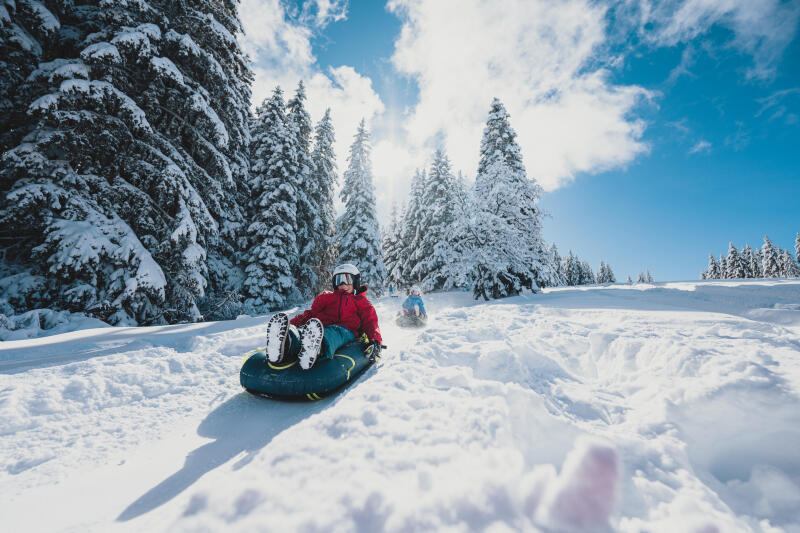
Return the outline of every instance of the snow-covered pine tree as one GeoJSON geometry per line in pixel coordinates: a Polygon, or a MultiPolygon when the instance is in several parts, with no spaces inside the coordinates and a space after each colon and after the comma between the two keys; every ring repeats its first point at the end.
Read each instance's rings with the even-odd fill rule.
{"type": "MultiPolygon", "coordinates": [[[[296,198],[296,235],[299,258],[295,273],[298,288],[304,298],[314,297],[314,288],[318,286],[317,277],[313,267],[319,260],[314,254],[317,247],[315,236],[322,230],[319,216],[321,195],[312,173],[314,167],[311,150],[312,123],[311,118],[305,107],[306,93],[302,79],[298,85],[295,96],[287,102],[287,127],[293,136],[297,158],[297,172],[291,177],[295,180],[296,198]]],[[[329,276],[325,275],[326,282],[329,276]]]]}
{"type": "MultiPolygon", "coordinates": [[[[29,108],[34,129],[28,142],[11,149],[3,163],[7,197],[28,198],[33,181],[53,194],[68,194],[80,208],[47,210],[31,230],[30,248],[46,241],[50,261],[70,261],[67,247],[97,247],[97,235],[126,235],[110,238],[95,258],[97,277],[73,292],[75,279],[53,278],[59,296],[48,304],[54,307],[80,307],[114,323],[159,323],[199,319],[197,301],[214,282],[215,267],[221,264],[225,272],[215,278],[230,281],[236,231],[243,219],[239,204],[243,179],[247,174],[247,122],[251,73],[233,33],[241,30],[235,3],[198,2],[190,3],[100,2],[103,5],[55,3],[62,11],[57,48],[42,55],[50,59],[29,76],[25,86],[40,92],[29,108]],[[160,290],[142,289],[121,299],[117,294],[136,289],[141,264],[152,263],[150,279],[164,279],[166,283],[160,290]],[[66,235],[59,219],[80,225],[84,230],[66,235]],[[28,164],[40,169],[35,176],[19,177],[28,164]],[[131,257],[124,269],[115,268],[116,259],[127,255],[131,257]],[[65,172],[48,169],[48,157],[65,172]],[[147,253],[127,254],[126,248],[147,253]]],[[[41,200],[11,204],[8,219],[26,220],[24,212],[41,200]]],[[[74,264],[50,264],[50,272],[70,272],[74,264]]]]}
{"type": "Polygon", "coordinates": [[[412,285],[422,281],[413,277],[411,273],[416,265],[413,252],[418,247],[423,235],[423,229],[421,223],[422,214],[424,206],[422,201],[427,175],[425,170],[416,169],[415,173],[411,181],[408,204],[401,220],[400,239],[402,246],[401,258],[395,267],[394,278],[400,280],[406,285],[412,285]]]}
{"type": "Polygon", "coordinates": [[[8,292],[20,294],[19,287],[47,286],[46,297],[16,297],[12,303],[17,313],[41,306],[86,312],[115,324],[151,323],[161,321],[166,288],[164,273],[145,245],[157,252],[156,239],[141,241],[133,224],[142,216],[146,225],[152,201],[130,183],[144,164],[155,164],[157,158],[148,153],[154,142],[161,141],[142,108],[114,84],[129,86],[140,78],[129,74],[123,82],[90,64],[94,56],[115,53],[114,60],[123,61],[119,51],[108,43],[91,43],[89,39],[103,40],[104,32],[115,31],[104,19],[113,12],[122,18],[136,20],[137,9],[123,6],[107,11],[91,6],[79,10],[64,3],[57,38],[61,44],[57,50],[44,50],[41,57],[53,59],[40,65],[26,80],[23,100],[27,101],[30,126],[25,141],[4,153],[0,177],[3,195],[0,216],[3,228],[25,238],[16,244],[15,259],[19,280],[2,280],[2,285],[18,287],[8,292]],[[138,211],[128,210],[128,202],[138,202],[138,211]]]}
{"type": "Polygon", "coordinates": [[[595,283],[595,276],[593,271],[588,261],[585,260],[581,262],[581,272],[580,285],[587,285],[595,283]]]}
{"type": "MultiPolygon", "coordinates": [[[[471,234],[474,224],[471,216],[476,212],[474,199],[472,197],[463,174],[460,170],[455,179],[450,195],[455,204],[456,219],[448,237],[448,241],[452,254],[445,267],[446,274],[449,279],[449,283],[454,287],[466,288],[473,285],[475,273],[472,250],[473,238],[471,234]]],[[[550,267],[558,269],[558,265],[553,266],[552,261],[550,267]]]]}
{"type": "Polygon", "coordinates": [[[450,168],[450,161],[442,148],[435,152],[422,193],[422,204],[424,208],[421,213],[420,226],[425,229],[421,233],[418,246],[413,250],[412,259],[415,265],[411,272],[411,278],[422,280],[422,290],[429,291],[454,288],[459,282],[458,276],[454,276],[450,269],[459,262],[457,255],[454,229],[457,225],[459,209],[458,184],[450,168]]]}
{"type": "Polygon", "coordinates": [[[311,196],[316,209],[316,216],[314,228],[312,233],[313,247],[311,255],[314,259],[312,267],[317,281],[314,291],[315,295],[329,287],[330,275],[335,262],[338,257],[335,235],[334,189],[338,179],[337,175],[334,149],[335,135],[329,107],[316,127],[314,137],[314,147],[312,153],[312,189],[311,196]]]}
{"type": "Polygon", "coordinates": [[[567,284],[562,265],[563,261],[558,251],[557,245],[553,243],[550,248],[550,259],[551,269],[556,275],[553,284],[550,286],[563,286],[567,284]]]}
{"type": "Polygon", "coordinates": [[[637,283],[642,283],[646,282],[646,279],[644,273],[640,271],[638,274],[637,281],[637,283]]]}
{"type": "Polygon", "coordinates": [[[753,250],[747,243],[742,250],[741,259],[744,271],[744,278],[753,278],[758,277],[754,271],[756,260],[755,254],[753,250]]]}
{"type": "Polygon", "coordinates": [[[780,274],[780,269],[778,261],[778,253],[775,248],[769,237],[765,235],[764,239],[764,243],[761,249],[762,271],[762,275],[767,278],[774,277],[778,277],[780,274]]]}
{"type": "Polygon", "coordinates": [[[396,202],[393,202],[390,217],[390,221],[389,225],[383,228],[382,243],[382,247],[385,267],[387,271],[386,283],[397,287],[402,280],[395,279],[394,274],[399,261],[401,260],[402,248],[399,236],[400,227],[400,223],[397,206],[396,202]]]}
{"type": "Polygon", "coordinates": [[[655,282],[654,281],[654,279],[651,274],[648,267],[648,269],[646,271],[646,282],[651,283],[655,282]]]}
{"type": "Polygon", "coordinates": [[[720,278],[718,279],[727,279],[727,261],[725,257],[721,254],[720,253],[719,260],[720,274],[720,278]]]}
{"type": "Polygon", "coordinates": [[[709,254],[709,259],[708,268],[706,272],[706,279],[710,279],[712,280],[716,279],[720,279],[720,268],[718,263],[714,257],[713,254],[709,254]]]}
{"type": "Polygon", "coordinates": [[[405,271],[406,246],[404,240],[404,221],[406,218],[407,207],[403,206],[399,214],[395,231],[394,250],[391,251],[391,270],[387,262],[386,249],[384,249],[384,255],[385,265],[387,269],[387,284],[391,284],[398,288],[406,284],[404,275],[405,271]]]}
{"type": "Polygon", "coordinates": [[[575,286],[581,283],[582,276],[581,263],[577,256],[570,249],[568,256],[562,260],[562,270],[567,286],[575,286]]]}
{"type": "Polygon", "coordinates": [[[363,118],[359,125],[349,152],[347,169],[344,174],[344,181],[341,198],[346,207],[337,224],[339,249],[339,263],[354,263],[361,273],[361,281],[370,286],[374,295],[381,296],[387,275],[382,256],[380,230],[375,207],[375,195],[370,156],[370,137],[363,118]]]}
{"type": "Polygon", "coordinates": [[[795,278],[798,274],[797,264],[794,259],[791,253],[788,249],[781,249],[778,258],[780,277],[787,278],[795,278]]]}
{"type": "Polygon", "coordinates": [[[523,288],[537,289],[541,285],[550,283],[554,276],[547,261],[544,243],[541,237],[541,212],[537,204],[542,189],[535,181],[528,179],[515,133],[510,124],[508,112],[496,97],[492,103],[481,143],[481,152],[473,195],[476,206],[474,230],[475,244],[473,257],[476,263],[473,291],[475,298],[492,299],[518,294],[523,288]]]}
{"type": "Polygon", "coordinates": [[[738,250],[731,241],[730,241],[728,254],[726,260],[726,265],[727,269],[726,274],[726,278],[731,279],[741,279],[745,277],[745,268],[740,254],[738,250]]]}
{"type": "Polygon", "coordinates": [[[606,279],[605,283],[616,283],[616,278],[610,265],[606,262],[605,265],[606,270],[605,279],[606,279]]]}
{"type": "Polygon", "coordinates": [[[795,246],[795,258],[797,263],[800,264],[800,233],[799,231],[796,235],[795,246]]]}
{"type": "Polygon", "coordinates": [[[626,279],[626,283],[630,285],[630,284],[634,283],[633,282],[631,278],[630,275],[627,275],[626,279]]]}
{"type": "Polygon", "coordinates": [[[248,224],[247,233],[249,248],[245,255],[245,269],[246,277],[244,283],[245,305],[250,311],[261,312],[278,309],[301,298],[294,275],[297,271],[298,253],[296,238],[296,193],[294,175],[297,165],[293,132],[287,127],[282,90],[277,86],[271,98],[265,100],[257,110],[257,116],[252,133],[251,150],[250,188],[252,196],[248,211],[248,224]]]}
{"type": "Polygon", "coordinates": [[[763,253],[761,247],[755,247],[754,251],[756,258],[756,264],[758,268],[758,274],[756,277],[762,278],[765,277],[763,269],[763,253]]]}
{"type": "Polygon", "coordinates": [[[162,89],[156,82],[141,94],[146,101],[143,107],[149,115],[157,116],[156,127],[166,135],[186,161],[179,165],[195,188],[215,223],[206,230],[202,217],[197,225],[206,234],[197,238],[207,253],[206,264],[201,266],[207,281],[207,304],[215,305],[238,296],[244,276],[236,261],[245,229],[245,209],[250,197],[247,182],[249,173],[250,113],[252,74],[249,60],[243,51],[236,36],[243,33],[237,2],[210,0],[196,0],[192,2],[151,2],[163,11],[162,43],[149,62],[167,87],[162,89]],[[178,85],[179,91],[170,91],[172,80],[178,85]]]}
{"type": "Polygon", "coordinates": [[[604,260],[603,262],[601,259],[599,268],[595,276],[595,283],[600,284],[606,283],[605,282],[605,267],[604,260]]]}
{"type": "Polygon", "coordinates": [[[0,3],[0,83],[0,154],[16,145],[28,130],[29,122],[26,118],[26,110],[31,101],[30,92],[22,90],[23,83],[44,58],[46,54],[52,57],[60,57],[58,46],[61,24],[59,17],[64,15],[68,6],[52,2],[52,11],[40,2],[26,1],[7,1],[0,3]]]}

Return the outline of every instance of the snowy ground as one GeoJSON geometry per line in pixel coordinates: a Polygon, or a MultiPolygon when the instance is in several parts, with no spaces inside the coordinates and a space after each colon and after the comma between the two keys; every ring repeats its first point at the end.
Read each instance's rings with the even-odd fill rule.
{"type": "Polygon", "coordinates": [[[502,531],[800,532],[800,282],[696,282],[556,290],[484,304],[458,292],[425,297],[432,318],[425,330],[400,330],[392,319],[398,300],[377,300],[387,350],[382,361],[342,394],[317,403],[285,404],[242,393],[237,380],[242,354],[263,344],[264,317],[169,327],[92,329],[0,344],[0,528],[4,531],[502,531]]]}

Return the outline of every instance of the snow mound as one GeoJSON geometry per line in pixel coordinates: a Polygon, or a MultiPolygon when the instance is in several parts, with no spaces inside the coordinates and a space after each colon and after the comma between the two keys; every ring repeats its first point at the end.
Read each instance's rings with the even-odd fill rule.
{"type": "Polygon", "coordinates": [[[558,290],[482,304],[459,292],[424,295],[430,318],[425,330],[406,330],[393,325],[400,299],[375,298],[386,349],[380,362],[339,395],[314,403],[280,403],[242,393],[237,379],[243,353],[263,346],[267,316],[174,326],[93,329],[0,344],[0,412],[0,512],[6,530],[91,531],[395,531],[688,532],[800,532],[800,329],[792,319],[800,293],[798,281],[654,284],[646,288],[617,285],[558,290]]]}
{"type": "Polygon", "coordinates": [[[90,328],[109,327],[104,321],[88,317],[82,313],[72,313],[65,311],[55,311],[47,309],[36,309],[17,315],[6,316],[0,313],[0,341],[5,341],[29,339],[45,336],[53,335],[90,328]]]}

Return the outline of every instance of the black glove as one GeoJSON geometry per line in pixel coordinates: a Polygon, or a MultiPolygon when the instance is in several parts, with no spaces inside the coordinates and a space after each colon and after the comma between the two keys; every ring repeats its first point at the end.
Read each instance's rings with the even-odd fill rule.
{"type": "Polygon", "coordinates": [[[382,347],[380,342],[376,340],[370,341],[365,350],[365,354],[370,361],[374,361],[380,357],[382,347]]]}

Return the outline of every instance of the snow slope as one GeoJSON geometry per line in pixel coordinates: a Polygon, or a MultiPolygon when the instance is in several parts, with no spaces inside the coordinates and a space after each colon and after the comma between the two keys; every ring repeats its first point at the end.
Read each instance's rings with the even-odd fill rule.
{"type": "Polygon", "coordinates": [[[92,329],[0,344],[0,528],[4,531],[580,531],[671,532],[800,531],[800,284],[796,281],[725,281],[601,286],[557,290],[481,304],[460,292],[425,296],[432,319],[425,330],[401,330],[392,322],[398,299],[377,300],[387,350],[382,361],[339,395],[316,403],[279,403],[242,393],[237,380],[242,354],[263,344],[264,317],[167,327],[92,329]]]}

